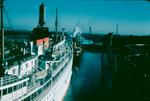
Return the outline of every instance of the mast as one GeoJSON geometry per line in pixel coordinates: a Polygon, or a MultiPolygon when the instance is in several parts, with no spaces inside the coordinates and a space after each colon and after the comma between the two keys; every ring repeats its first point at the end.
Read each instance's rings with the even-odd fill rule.
{"type": "Polygon", "coordinates": [[[3,64],[4,60],[4,34],[3,21],[3,1],[5,0],[0,0],[0,4],[1,18],[1,30],[0,28],[1,36],[0,34],[1,38],[1,60],[0,60],[3,64]]]}
{"type": "Polygon", "coordinates": [[[56,13],[55,26],[55,31],[57,35],[58,29],[58,16],[57,7],[56,9],[56,13]]]}
{"type": "Polygon", "coordinates": [[[0,25],[1,25],[0,30],[0,43],[1,41],[0,46],[1,44],[1,48],[0,51],[1,49],[0,63],[0,76],[1,78],[4,74],[4,70],[5,72],[4,67],[4,34],[3,21],[3,6],[4,8],[3,3],[4,0],[0,0],[0,13],[1,11],[0,15],[1,13],[0,18],[0,22],[1,20],[0,25]]]}
{"type": "Polygon", "coordinates": [[[56,13],[55,26],[55,39],[56,37],[55,41],[58,42],[59,38],[58,31],[58,16],[57,7],[56,9],[56,13]]]}

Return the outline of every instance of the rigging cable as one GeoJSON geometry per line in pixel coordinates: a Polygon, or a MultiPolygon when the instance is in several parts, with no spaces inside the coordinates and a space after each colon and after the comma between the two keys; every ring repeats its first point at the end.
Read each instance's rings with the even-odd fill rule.
{"type": "Polygon", "coordinates": [[[8,27],[6,28],[13,29],[13,26],[11,22],[7,13],[6,9],[4,7],[4,13],[6,16],[8,23],[10,27],[8,27]]]}

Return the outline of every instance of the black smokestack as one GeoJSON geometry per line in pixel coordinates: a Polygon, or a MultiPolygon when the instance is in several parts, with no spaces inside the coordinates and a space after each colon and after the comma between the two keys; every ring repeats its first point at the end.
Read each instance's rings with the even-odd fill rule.
{"type": "Polygon", "coordinates": [[[45,9],[44,11],[45,8],[43,2],[40,6],[39,11],[39,23],[40,27],[43,27],[44,23],[45,25],[44,19],[44,15],[45,9]]]}

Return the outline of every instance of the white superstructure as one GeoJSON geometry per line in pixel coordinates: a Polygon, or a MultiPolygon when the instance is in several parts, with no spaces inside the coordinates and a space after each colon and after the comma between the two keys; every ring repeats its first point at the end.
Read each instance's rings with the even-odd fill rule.
{"type": "Polygon", "coordinates": [[[63,98],[69,85],[71,77],[72,71],[73,54],[72,45],[67,42],[65,38],[64,40],[55,44],[53,48],[54,48],[52,53],[46,52],[45,54],[38,56],[31,56],[26,59],[23,61],[21,61],[21,64],[16,64],[7,69],[4,77],[0,78],[0,101],[61,101],[63,98]],[[36,64],[35,60],[39,62],[36,64]]]}

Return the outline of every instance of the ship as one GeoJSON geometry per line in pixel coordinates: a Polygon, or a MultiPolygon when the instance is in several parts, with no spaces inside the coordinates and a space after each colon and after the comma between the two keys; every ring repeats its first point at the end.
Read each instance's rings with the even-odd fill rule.
{"type": "Polygon", "coordinates": [[[83,59],[83,55],[84,49],[82,45],[81,44],[81,40],[80,39],[82,31],[81,30],[77,25],[74,29],[72,41],[73,41],[73,47],[74,53],[73,51],[74,56],[73,61],[73,67],[77,69],[80,67],[80,63],[81,63],[83,59]]]}
{"type": "Polygon", "coordinates": [[[44,17],[45,11],[45,7],[43,3],[42,2],[39,8],[39,20],[38,25],[35,29],[34,27],[29,39],[23,39],[24,38],[26,37],[24,36],[21,37],[22,39],[18,39],[18,41],[15,35],[16,40],[7,40],[7,38],[4,38],[3,17],[3,0],[0,0],[1,8],[1,37],[2,41],[1,42],[1,52],[0,50],[1,58],[1,63],[0,72],[1,70],[0,79],[0,101],[62,101],[66,93],[70,83],[72,74],[73,56],[73,48],[72,43],[69,39],[67,34],[64,31],[60,32],[57,31],[57,23],[58,25],[57,17],[57,15],[55,23],[56,27],[54,32],[50,32],[48,28],[48,27],[43,26],[45,25],[44,17]]]}

